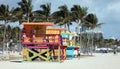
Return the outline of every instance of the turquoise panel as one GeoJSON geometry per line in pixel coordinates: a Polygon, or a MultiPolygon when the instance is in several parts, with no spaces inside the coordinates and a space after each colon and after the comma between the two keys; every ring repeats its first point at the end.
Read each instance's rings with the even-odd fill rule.
{"type": "Polygon", "coordinates": [[[70,46],[71,47],[67,47],[66,51],[68,59],[69,58],[73,58],[74,56],[74,47],[70,46]]]}
{"type": "Polygon", "coordinates": [[[69,34],[61,34],[62,36],[62,38],[69,38],[69,34]]]}

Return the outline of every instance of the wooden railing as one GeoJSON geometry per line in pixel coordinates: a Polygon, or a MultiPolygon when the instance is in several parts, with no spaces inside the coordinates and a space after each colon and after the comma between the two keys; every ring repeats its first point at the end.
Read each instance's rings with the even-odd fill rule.
{"type": "Polygon", "coordinates": [[[22,37],[22,44],[62,44],[62,38],[60,34],[39,34],[35,35],[26,34],[22,35],[21,39],[22,37]],[[23,36],[24,36],[24,37],[23,38],[23,36]]]}

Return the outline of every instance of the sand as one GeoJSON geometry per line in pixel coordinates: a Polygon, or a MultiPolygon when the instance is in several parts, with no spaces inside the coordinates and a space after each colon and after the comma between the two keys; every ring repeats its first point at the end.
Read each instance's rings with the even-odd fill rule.
{"type": "Polygon", "coordinates": [[[103,54],[99,53],[101,54],[96,53],[98,54],[94,53],[94,57],[90,57],[80,58],[80,60],[76,59],[69,60],[65,60],[65,61],[61,63],[57,62],[16,62],[4,61],[0,61],[0,68],[3,69],[120,69],[120,53],[119,53],[115,55],[113,53],[103,54]]]}

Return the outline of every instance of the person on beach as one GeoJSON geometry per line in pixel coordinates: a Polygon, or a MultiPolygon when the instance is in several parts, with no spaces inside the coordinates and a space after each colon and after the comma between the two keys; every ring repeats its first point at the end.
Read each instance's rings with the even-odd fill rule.
{"type": "Polygon", "coordinates": [[[30,42],[34,42],[34,40],[36,33],[36,29],[33,29],[30,34],[30,42]]]}
{"type": "Polygon", "coordinates": [[[118,53],[117,52],[117,46],[114,46],[113,51],[114,54],[118,53]]]}
{"type": "Polygon", "coordinates": [[[117,52],[115,48],[113,52],[115,55],[117,52]]]}
{"type": "Polygon", "coordinates": [[[78,54],[77,50],[74,50],[74,57],[77,58],[78,54]]]}
{"type": "Polygon", "coordinates": [[[24,41],[26,37],[26,32],[25,28],[23,28],[22,33],[22,40],[24,41]]]}

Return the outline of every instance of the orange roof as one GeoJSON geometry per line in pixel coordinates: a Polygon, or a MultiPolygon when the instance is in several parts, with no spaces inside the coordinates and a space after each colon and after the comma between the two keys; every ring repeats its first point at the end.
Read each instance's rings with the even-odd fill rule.
{"type": "Polygon", "coordinates": [[[49,30],[68,30],[65,28],[46,28],[49,30]]]}
{"type": "Polygon", "coordinates": [[[30,23],[26,22],[21,23],[24,25],[40,25],[49,26],[53,26],[55,24],[48,22],[28,22],[30,23]]]}

